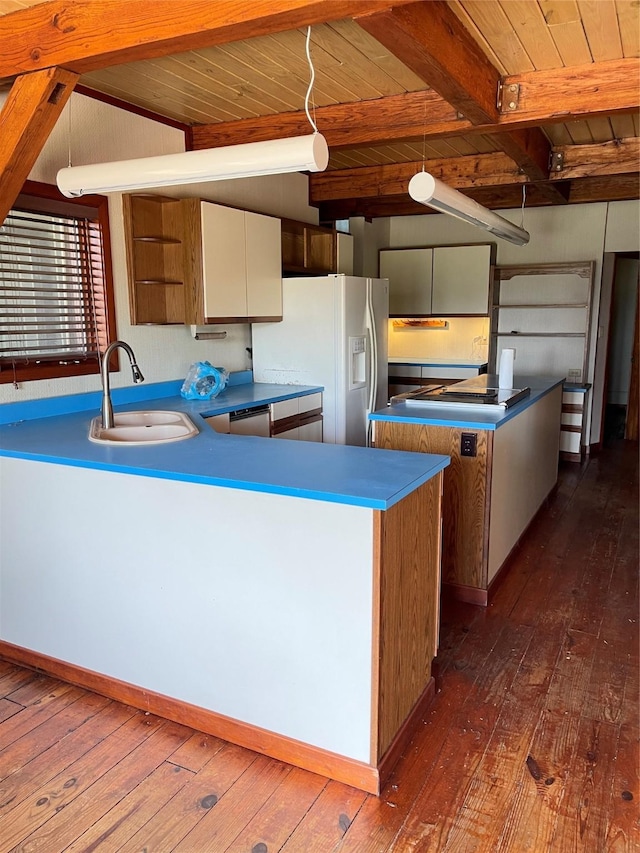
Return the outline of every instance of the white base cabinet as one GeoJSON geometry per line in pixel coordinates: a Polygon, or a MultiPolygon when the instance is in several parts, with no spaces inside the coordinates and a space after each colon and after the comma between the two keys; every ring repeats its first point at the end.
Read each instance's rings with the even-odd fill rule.
{"type": "Polygon", "coordinates": [[[562,409],[560,439],[560,447],[561,457],[568,461],[581,461],[585,444],[585,418],[588,387],[586,387],[562,391],[562,409]]]}
{"type": "Polygon", "coordinates": [[[271,404],[271,436],[275,438],[322,442],[323,438],[322,417],[322,393],[317,393],[277,402],[271,404]]]}

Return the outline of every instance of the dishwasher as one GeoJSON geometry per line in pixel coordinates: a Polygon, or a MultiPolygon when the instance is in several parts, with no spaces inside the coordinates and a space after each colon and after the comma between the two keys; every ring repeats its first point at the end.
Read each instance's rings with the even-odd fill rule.
{"type": "Polygon", "coordinates": [[[241,409],[230,413],[229,418],[229,430],[230,434],[270,437],[270,409],[268,405],[241,409]]]}

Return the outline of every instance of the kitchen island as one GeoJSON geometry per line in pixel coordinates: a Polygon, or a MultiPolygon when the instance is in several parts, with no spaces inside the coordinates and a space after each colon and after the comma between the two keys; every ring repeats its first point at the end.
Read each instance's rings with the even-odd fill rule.
{"type": "MultiPolygon", "coordinates": [[[[563,378],[523,377],[514,378],[516,388],[531,388],[529,396],[509,408],[480,404],[457,405],[440,402],[414,404],[399,402],[369,416],[375,423],[375,443],[377,448],[448,454],[452,460],[444,475],[442,573],[443,585],[459,600],[487,606],[491,588],[508,562],[508,557],[557,481],[563,378]]],[[[488,384],[497,385],[497,377],[487,376],[488,384]]]]}
{"type": "Polygon", "coordinates": [[[319,389],[253,384],[207,403],[182,401],[173,385],[131,389],[113,395],[115,410],[176,409],[187,413],[199,430],[193,439],[146,447],[119,447],[88,442],[86,433],[100,403],[90,395],[0,406],[0,656],[371,792],[378,792],[435,692],[430,668],[437,649],[439,585],[441,479],[448,457],[216,433],[203,419],[244,403],[254,405],[319,389]]]}

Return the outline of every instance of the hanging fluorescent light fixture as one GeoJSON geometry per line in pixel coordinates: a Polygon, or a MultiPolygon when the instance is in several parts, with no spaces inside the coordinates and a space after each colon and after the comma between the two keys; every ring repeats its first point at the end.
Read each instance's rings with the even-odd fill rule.
{"type": "Polygon", "coordinates": [[[221,180],[303,171],[322,172],[328,165],[329,153],[325,138],[318,131],[308,135],[203,150],[191,151],[152,157],[78,166],[70,166],[57,171],[57,186],[66,197],[76,197],[91,193],[102,193],[221,180]]]}
{"type": "Polygon", "coordinates": [[[520,246],[527,244],[531,236],[526,230],[520,228],[437,179],[425,171],[416,174],[411,178],[408,188],[409,194],[415,201],[484,229],[498,237],[520,246]]]}
{"type": "Polygon", "coordinates": [[[167,186],[307,171],[312,172],[324,171],[328,165],[329,153],[325,138],[319,133],[309,108],[315,76],[310,50],[311,27],[308,26],[306,40],[306,51],[310,72],[310,79],[305,98],[305,112],[314,133],[301,136],[151,157],[79,166],[70,165],[57,172],[57,186],[66,197],[78,197],[86,194],[136,190],[167,186]]]}

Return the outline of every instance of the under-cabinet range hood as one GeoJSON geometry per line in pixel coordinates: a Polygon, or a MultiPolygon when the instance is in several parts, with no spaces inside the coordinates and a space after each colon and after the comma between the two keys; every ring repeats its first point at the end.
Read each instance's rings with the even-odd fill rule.
{"type": "Polygon", "coordinates": [[[403,403],[410,405],[419,405],[432,404],[456,406],[490,406],[504,408],[508,408],[530,395],[530,387],[506,389],[498,387],[498,376],[485,374],[449,385],[429,385],[417,388],[416,390],[392,397],[390,404],[403,403]]]}

